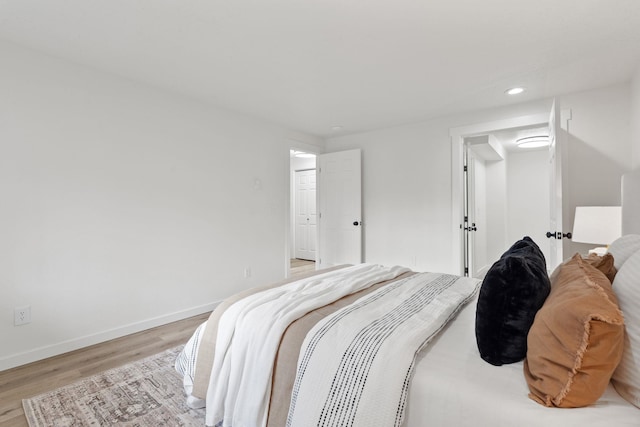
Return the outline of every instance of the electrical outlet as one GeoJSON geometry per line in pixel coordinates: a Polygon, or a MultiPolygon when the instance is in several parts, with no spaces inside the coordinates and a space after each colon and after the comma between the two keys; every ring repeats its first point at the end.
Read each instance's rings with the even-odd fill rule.
{"type": "Polygon", "coordinates": [[[22,307],[16,307],[14,310],[14,326],[18,326],[30,323],[31,321],[31,306],[24,306],[22,307]]]}
{"type": "Polygon", "coordinates": [[[249,267],[245,267],[244,272],[244,277],[246,278],[250,278],[251,276],[251,268],[249,267]]]}

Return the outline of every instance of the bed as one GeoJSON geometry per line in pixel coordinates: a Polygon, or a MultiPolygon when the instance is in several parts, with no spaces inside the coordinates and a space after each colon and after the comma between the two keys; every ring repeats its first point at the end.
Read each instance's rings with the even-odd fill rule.
{"type": "Polygon", "coordinates": [[[535,244],[523,238],[502,255],[508,268],[490,270],[485,281],[436,273],[416,273],[403,268],[371,265],[340,266],[300,279],[249,290],[225,300],[195,332],[176,362],[176,369],[183,375],[188,405],[207,408],[207,425],[240,427],[319,426],[640,426],[640,285],[640,223],[629,218],[637,218],[640,171],[623,177],[623,237],[612,244],[606,257],[571,257],[550,278],[535,272],[540,260],[536,258],[535,244]],[[526,292],[519,295],[528,306],[523,327],[491,299],[489,282],[502,280],[524,261],[526,265],[526,292]],[[492,322],[514,328],[510,335],[490,333],[483,338],[483,328],[492,322]],[[577,304],[585,287],[572,288],[564,282],[588,284],[587,303],[577,304]],[[568,354],[567,345],[575,339],[578,355],[568,354]],[[586,311],[567,317],[575,306],[589,307],[586,311]],[[574,322],[577,329],[567,331],[566,325],[574,322]],[[493,354],[496,347],[507,349],[499,354],[493,354]]]}

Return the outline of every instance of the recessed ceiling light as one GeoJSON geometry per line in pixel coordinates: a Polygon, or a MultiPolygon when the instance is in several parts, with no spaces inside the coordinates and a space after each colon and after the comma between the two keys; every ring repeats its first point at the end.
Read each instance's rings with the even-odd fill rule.
{"type": "Polygon", "coordinates": [[[523,93],[526,90],[522,87],[514,87],[505,91],[506,94],[511,95],[515,95],[523,93]]]}
{"type": "Polygon", "coordinates": [[[545,135],[535,135],[537,136],[532,136],[520,138],[516,140],[516,145],[520,148],[535,148],[547,146],[549,145],[549,137],[545,135]]]}

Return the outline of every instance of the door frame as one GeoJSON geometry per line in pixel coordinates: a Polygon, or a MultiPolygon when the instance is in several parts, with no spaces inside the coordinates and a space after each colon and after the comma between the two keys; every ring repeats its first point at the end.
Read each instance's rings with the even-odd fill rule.
{"type": "MultiPolygon", "coordinates": [[[[312,154],[318,156],[324,152],[320,147],[293,140],[289,140],[290,143],[286,150],[288,185],[284,223],[285,233],[284,262],[283,266],[284,270],[284,278],[290,278],[290,264],[291,256],[294,251],[291,244],[293,235],[292,230],[292,223],[294,218],[293,213],[294,206],[292,196],[295,186],[295,172],[292,167],[292,163],[291,150],[299,151],[312,154]]],[[[316,207],[318,200],[318,192],[316,192],[316,207]]],[[[320,255],[317,247],[316,258],[320,255]]]]}
{"type": "Polygon", "coordinates": [[[452,152],[451,176],[452,190],[452,218],[451,227],[452,269],[460,275],[464,275],[464,234],[462,229],[464,221],[464,185],[463,181],[464,171],[464,139],[468,138],[507,129],[538,125],[543,125],[549,122],[549,112],[498,120],[470,125],[450,128],[449,132],[452,152]]]}

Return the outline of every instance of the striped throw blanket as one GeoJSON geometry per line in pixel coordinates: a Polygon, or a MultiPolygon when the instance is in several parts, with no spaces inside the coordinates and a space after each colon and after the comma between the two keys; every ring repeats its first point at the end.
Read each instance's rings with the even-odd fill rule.
{"type": "Polygon", "coordinates": [[[287,423],[288,427],[309,426],[335,427],[358,426],[366,427],[402,425],[404,409],[416,355],[447,323],[476,292],[480,283],[476,279],[432,273],[422,273],[390,284],[346,307],[321,321],[307,334],[300,353],[287,423]]]}

